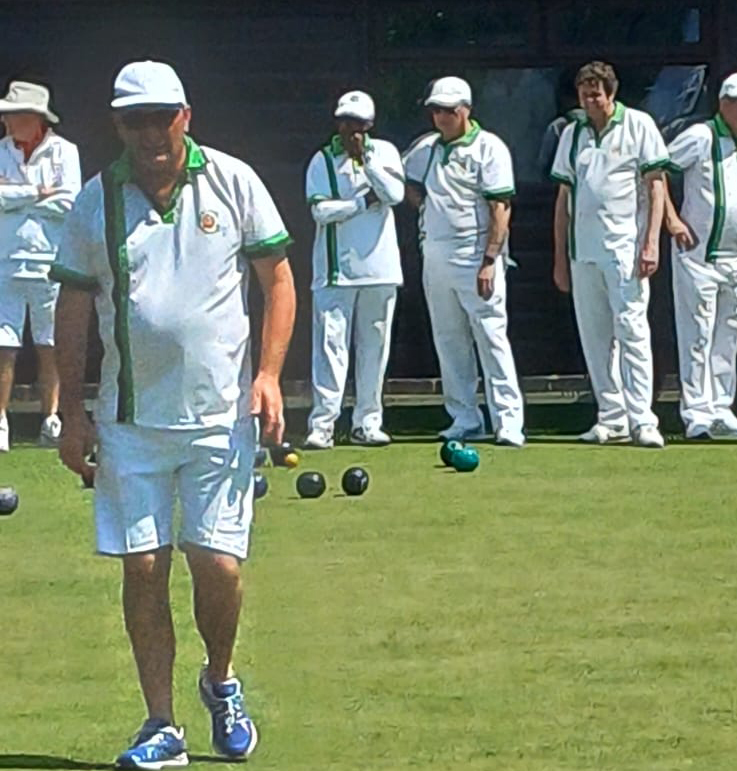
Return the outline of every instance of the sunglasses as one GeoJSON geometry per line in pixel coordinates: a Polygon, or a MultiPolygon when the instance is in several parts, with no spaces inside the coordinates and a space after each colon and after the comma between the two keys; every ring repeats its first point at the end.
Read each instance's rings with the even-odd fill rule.
{"type": "Polygon", "coordinates": [[[166,109],[146,110],[138,109],[126,111],[120,113],[120,120],[122,124],[126,129],[135,131],[150,128],[165,129],[170,127],[181,112],[179,108],[174,109],[166,109]]]}
{"type": "Polygon", "coordinates": [[[429,105],[428,109],[431,114],[437,114],[454,115],[457,111],[457,107],[444,107],[436,105],[429,105]]]}

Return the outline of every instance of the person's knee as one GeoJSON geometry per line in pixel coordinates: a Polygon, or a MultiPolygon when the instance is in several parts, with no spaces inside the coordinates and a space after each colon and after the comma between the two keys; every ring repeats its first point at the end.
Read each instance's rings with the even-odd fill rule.
{"type": "Polygon", "coordinates": [[[232,555],[192,545],[185,550],[195,583],[210,578],[216,579],[219,584],[229,584],[236,587],[240,585],[241,577],[240,560],[232,555]]]}
{"type": "Polygon", "coordinates": [[[168,575],[171,556],[171,549],[167,548],[140,554],[130,554],[123,557],[123,566],[124,580],[126,585],[151,588],[161,584],[165,584],[168,579],[168,575]]]}

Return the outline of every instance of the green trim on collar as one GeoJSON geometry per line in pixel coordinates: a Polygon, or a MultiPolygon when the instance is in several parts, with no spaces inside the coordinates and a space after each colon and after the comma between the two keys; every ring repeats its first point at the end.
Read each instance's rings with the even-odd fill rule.
{"type": "Polygon", "coordinates": [[[464,146],[468,146],[474,142],[482,129],[480,125],[475,119],[470,119],[471,128],[461,136],[453,140],[445,142],[440,135],[438,139],[438,144],[443,150],[443,155],[442,164],[447,166],[451,152],[455,147],[464,146]]]}
{"type": "MultiPolygon", "coordinates": [[[[329,141],[330,152],[336,157],[343,154],[347,154],[344,147],[342,140],[339,134],[334,134],[329,141]]],[[[368,134],[364,134],[364,149],[369,151],[372,147],[371,137],[368,134]]]]}
{"type": "Polygon", "coordinates": [[[615,101],[614,112],[601,132],[599,133],[593,125],[588,115],[584,114],[583,120],[578,121],[581,125],[589,127],[594,134],[597,147],[599,146],[603,137],[613,129],[615,125],[623,123],[626,110],[625,106],[621,102],[615,101]]]}
{"type": "MultiPolygon", "coordinates": [[[[186,153],[185,160],[185,169],[187,172],[200,170],[205,167],[207,162],[203,152],[199,145],[189,136],[185,134],[184,139],[186,153]]],[[[121,184],[133,182],[132,171],[132,165],[129,152],[125,149],[120,157],[111,164],[110,170],[116,183],[121,184]]]]}
{"type": "Polygon", "coordinates": [[[728,138],[733,138],[737,144],[737,134],[735,134],[726,122],[720,112],[717,112],[713,119],[716,132],[719,137],[728,138]]]}

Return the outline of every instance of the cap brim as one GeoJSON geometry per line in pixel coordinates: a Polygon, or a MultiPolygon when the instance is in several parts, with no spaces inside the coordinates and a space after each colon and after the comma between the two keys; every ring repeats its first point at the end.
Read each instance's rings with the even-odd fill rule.
{"type": "Polygon", "coordinates": [[[49,110],[43,110],[38,108],[38,106],[0,100],[0,114],[10,113],[27,112],[37,114],[43,117],[50,123],[59,123],[60,119],[56,114],[49,110]]]}
{"type": "Polygon", "coordinates": [[[451,100],[435,97],[431,97],[424,101],[424,105],[428,107],[435,106],[445,108],[453,108],[461,106],[470,106],[469,102],[465,100],[451,100]]]}
{"type": "Polygon", "coordinates": [[[188,106],[180,100],[174,101],[163,101],[138,95],[132,95],[115,98],[111,101],[110,105],[112,109],[120,109],[141,107],[152,108],[182,108],[188,106]]]}
{"type": "Polygon", "coordinates": [[[374,122],[374,116],[367,117],[366,115],[360,115],[350,111],[345,110],[343,111],[337,111],[334,113],[334,117],[339,118],[351,118],[362,121],[367,122],[374,122]]]}

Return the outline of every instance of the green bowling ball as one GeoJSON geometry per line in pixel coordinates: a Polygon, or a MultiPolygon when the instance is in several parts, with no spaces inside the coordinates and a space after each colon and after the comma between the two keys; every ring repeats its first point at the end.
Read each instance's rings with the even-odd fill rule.
{"type": "Polygon", "coordinates": [[[458,450],[453,453],[451,461],[453,468],[460,472],[469,472],[475,470],[479,464],[479,456],[477,450],[469,445],[458,450]]]}
{"type": "Polygon", "coordinates": [[[440,451],[440,457],[443,463],[447,466],[452,466],[452,458],[454,453],[464,447],[463,443],[457,440],[447,440],[442,445],[440,451]]]}

